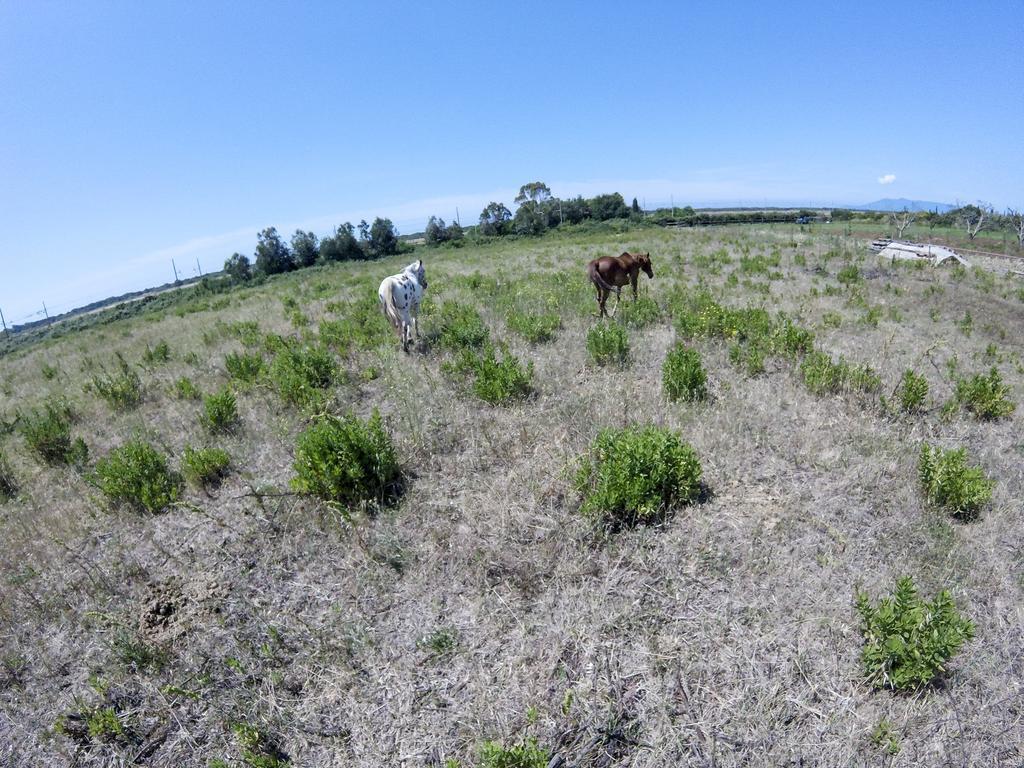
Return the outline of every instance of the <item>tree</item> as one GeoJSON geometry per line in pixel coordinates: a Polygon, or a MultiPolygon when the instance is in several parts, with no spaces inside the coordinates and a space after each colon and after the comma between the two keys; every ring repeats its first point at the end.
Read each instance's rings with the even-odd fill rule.
{"type": "Polygon", "coordinates": [[[641,209],[639,205],[638,201],[635,196],[632,201],[631,209],[634,214],[641,214],[641,209]]]}
{"type": "Polygon", "coordinates": [[[605,220],[615,218],[628,218],[629,214],[629,209],[620,193],[614,193],[612,194],[600,195],[588,201],[592,217],[598,220],[605,220]]]}
{"type": "Polygon", "coordinates": [[[238,282],[248,281],[252,276],[251,264],[249,259],[245,256],[236,252],[224,262],[224,272],[234,280],[238,282]]]}
{"type": "Polygon", "coordinates": [[[561,201],[561,218],[571,224],[577,224],[591,216],[587,203],[582,196],[578,196],[574,199],[561,201]]]}
{"type": "Polygon", "coordinates": [[[529,201],[537,204],[542,203],[550,199],[552,195],[548,186],[542,182],[538,181],[522,185],[514,203],[521,204],[529,201]]]}
{"type": "Polygon", "coordinates": [[[320,242],[320,259],[326,262],[335,261],[357,260],[365,258],[365,254],[360,246],[355,234],[355,228],[351,223],[347,222],[338,226],[332,236],[326,237],[320,242]]]}
{"type": "Polygon", "coordinates": [[[898,238],[902,238],[904,231],[916,220],[916,215],[905,208],[900,212],[890,212],[890,221],[896,230],[898,238]]]}
{"type": "Polygon", "coordinates": [[[438,245],[448,240],[449,236],[448,231],[443,219],[434,216],[430,216],[424,232],[425,241],[427,245],[438,245]]]}
{"type": "Polygon", "coordinates": [[[452,222],[447,229],[449,242],[456,243],[460,243],[464,237],[464,230],[458,222],[452,222]]]}
{"type": "Polygon", "coordinates": [[[501,203],[495,202],[490,202],[483,210],[479,218],[479,229],[482,234],[489,236],[498,236],[507,233],[507,223],[511,220],[512,215],[508,208],[501,203]]]}
{"type": "Polygon", "coordinates": [[[359,236],[359,240],[365,242],[369,240],[369,226],[367,222],[363,218],[360,222],[358,226],[359,236]]]}
{"type": "Polygon", "coordinates": [[[377,217],[369,229],[367,244],[369,254],[373,257],[378,258],[398,252],[398,233],[390,219],[377,217]]]}
{"type": "Polygon", "coordinates": [[[297,229],[291,240],[291,247],[293,262],[297,268],[308,267],[313,265],[316,261],[319,255],[319,249],[320,245],[317,236],[311,232],[305,232],[297,229]]]}
{"type": "Polygon", "coordinates": [[[255,257],[255,267],[258,272],[268,275],[289,271],[293,266],[288,248],[282,241],[275,227],[269,227],[259,233],[255,257]]]}
{"type": "Polygon", "coordinates": [[[962,206],[955,210],[956,220],[959,226],[963,227],[970,240],[974,240],[978,233],[991,224],[992,211],[991,207],[984,204],[962,206]]]}
{"type": "Polygon", "coordinates": [[[546,215],[540,205],[533,201],[529,200],[520,205],[516,212],[513,223],[515,233],[521,235],[538,235],[543,234],[547,227],[546,215]]]}
{"type": "Polygon", "coordinates": [[[1018,238],[1018,248],[1024,248],[1024,212],[1011,208],[1007,210],[1007,219],[1010,227],[1015,233],[1018,238]]]}

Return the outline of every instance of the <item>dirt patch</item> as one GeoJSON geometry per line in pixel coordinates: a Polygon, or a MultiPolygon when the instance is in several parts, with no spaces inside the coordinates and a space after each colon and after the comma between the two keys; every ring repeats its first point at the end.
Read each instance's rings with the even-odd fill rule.
{"type": "Polygon", "coordinates": [[[221,584],[214,579],[199,577],[185,583],[175,578],[147,585],[141,607],[139,621],[139,632],[141,636],[159,642],[165,642],[176,638],[182,634],[200,618],[219,612],[225,590],[221,584]]]}

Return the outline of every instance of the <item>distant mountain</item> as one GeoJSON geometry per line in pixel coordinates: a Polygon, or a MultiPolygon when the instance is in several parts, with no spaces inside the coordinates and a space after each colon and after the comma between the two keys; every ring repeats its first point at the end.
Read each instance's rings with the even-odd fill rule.
{"type": "Polygon", "coordinates": [[[912,200],[902,198],[896,199],[886,198],[862,205],[853,207],[853,210],[876,211],[901,211],[905,209],[912,212],[925,211],[936,211],[944,213],[954,209],[954,205],[930,201],[912,200]]]}

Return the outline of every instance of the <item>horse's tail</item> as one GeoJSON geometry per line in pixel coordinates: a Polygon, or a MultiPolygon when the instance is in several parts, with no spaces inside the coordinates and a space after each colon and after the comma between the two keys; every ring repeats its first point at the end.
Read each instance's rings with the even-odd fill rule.
{"type": "Polygon", "coordinates": [[[379,290],[379,298],[385,315],[396,330],[401,329],[401,319],[394,302],[393,293],[393,287],[389,278],[383,282],[379,290]]]}
{"type": "Polygon", "coordinates": [[[598,263],[595,259],[588,264],[588,271],[589,279],[596,285],[601,288],[610,292],[615,292],[619,289],[605,281],[598,268],[598,263]]]}

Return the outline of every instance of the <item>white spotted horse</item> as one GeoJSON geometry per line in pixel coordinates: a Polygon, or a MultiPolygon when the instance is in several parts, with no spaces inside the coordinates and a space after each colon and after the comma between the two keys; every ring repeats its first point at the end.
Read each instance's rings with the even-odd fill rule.
{"type": "Polygon", "coordinates": [[[415,326],[416,337],[419,338],[418,315],[419,307],[427,285],[422,259],[409,265],[398,274],[385,278],[381,283],[378,294],[383,311],[397,333],[404,352],[408,352],[409,345],[412,341],[412,330],[415,326]]]}

